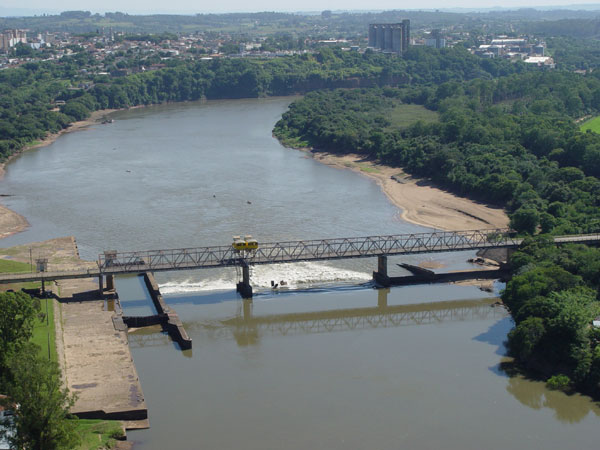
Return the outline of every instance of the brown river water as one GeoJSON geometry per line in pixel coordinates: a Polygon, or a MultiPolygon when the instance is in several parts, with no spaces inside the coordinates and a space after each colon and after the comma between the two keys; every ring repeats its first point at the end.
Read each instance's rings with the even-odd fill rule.
{"type": "MultiPolygon", "coordinates": [[[[193,341],[193,351],[182,352],[160,330],[146,329],[130,335],[130,343],[149,410],[151,429],[128,433],[138,449],[369,449],[597,449],[600,408],[587,397],[551,391],[542,383],[508,375],[501,367],[506,360],[503,342],[513,323],[503,309],[491,306],[501,285],[491,294],[470,286],[429,285],[376,290],[369,282],[377,261],[369,259],[330,263],[305,263],[255,267],[251,276],[256,294],[252,302],[242,300],[234,291],[235,270],[156,274],[166,301],[177,311],[193,341]],[[286,280],[290,289],[271,291],[270,280],[286,280]]],[[[8,206],[26,217],[32,225],[27,231],[0,241],[3,246],[74,234],[83,257],[91,260],[106,249],[136,250],[228,244],[234,234],[251,234],[259,240],[309,239],[428,231],[404,222],[374,182],[357,174],[321,165],[298,151],[283,148],[271,135],[272,128],[291,100],[279,98],[170,105],[114,113],[115,122],[62,136],[53,145],[28,152],[9,163],[0,187],[8,206]]],[[[129,314],[146,314],[153,309],[137,278],[118,278],[117,285],[124,309],[129,314]]],[[[439,262],[447,270],[468,269],[471,252],[389,258],[391,275],[402,273],[395,263],[439,262]]]]}

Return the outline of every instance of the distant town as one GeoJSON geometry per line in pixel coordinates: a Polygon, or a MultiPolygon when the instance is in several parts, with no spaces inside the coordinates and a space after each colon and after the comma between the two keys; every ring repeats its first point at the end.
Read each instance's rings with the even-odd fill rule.
{"type": "MultiPolygon", "coordinates": [[[[111,27],[99,29],[95,32],[77,34],[68,32],[35,32],[25,29],[3,30],[0,34],[0,69],[15,67],[30,61],[54,61],[79,52],[86,52],[96,62],[87,69],[96,75],[122,76],[137,72],[160,69],[171,59],[190,59],[209,60],[215,58],[272,58],[314,52],[325,46],[339,47],[343,50],[362,52],[369,50],[400,56],[411,46],[426,46],[440,49],[465,43],[471,37],[468,32],[439,29],[419,29],[411,33],[409,20],[404,20],[400,23],[391,24],[370,24],[364,35],[351,40],[342,38],[318,39],[307,37],[295,43],[294,48],[282,49],[273,36],[263,35],[242,39],[229,33],[197,32],[186,34],[163,33],[159,34],[128,33],[115,30],[111,27]]],[[[546,54],[546,42],[526,36],[510,37],[503,34],[485,36],[477,40],[477,45],[467,47],[471,52],[484,58],[502,58],[519,61],[546,69],[555,69],[554,59],[546,54]]]]}

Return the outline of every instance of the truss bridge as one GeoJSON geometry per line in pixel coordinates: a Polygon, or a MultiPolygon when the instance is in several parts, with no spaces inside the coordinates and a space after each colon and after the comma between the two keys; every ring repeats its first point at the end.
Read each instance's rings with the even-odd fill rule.
{"type": "MultiPolygon", "coordinates": [[[[236,287],[244,297],[252,297],[249,266],[253,265],[374,257],[378,257],[378,266],[374,276],[375,281],[385,286],[390,284],[387,274],[387,257],[395,255],[503,248],[517,248],[523,240],[515,237],[515,233],[507,228],[463,231],[439,231],[427,233],[290,241],[260,243],[252,250],[237,250],[232,245],[126,252],[106,251],[97,259],[97,268],[71,271],[49,271],[45,264],[35,273],[0,274],[0,283],[12,283],[77,278],[98,277],[101,291],[104,276],[107,281],[107,287],[113,288],[113,275],[149,272],[199,269],[237,266],[242,268],[242,280],[236,287]]],[[[562,236],[553,237],[556,243],[596,243],[600,241],[600,233],[593,234],[562,236]]]]}

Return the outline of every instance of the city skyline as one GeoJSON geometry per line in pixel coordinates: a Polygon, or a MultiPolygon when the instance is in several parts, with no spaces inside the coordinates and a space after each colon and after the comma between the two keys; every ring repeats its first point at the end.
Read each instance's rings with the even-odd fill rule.
{"type": "Polygon", "coordinates": [[[519,0],[506,0],[502,2],[495,0],[456,0],[450,3],[442,0],[430,0],[420,3],[420,8],[405,7],[392,0],[378,0],[369,3],[367,9],[364,2],[355,0],[331,0],[325,3],[315,0],[307,0],[300,2],[289,2],[284,6],[273,0],[257,0],[251,4],[237,0],[225,0],[217,4],[205,2],[200,3],[189,0],[171,0],[166,7],[164,2],[149,2],[145,0],[107,0],[103,2],[83,2],[76,0],[56,0],[49,9],[48,3],[42,0],[29,0],[25,2],[17,0],[6,0],[0,10],[0,15],[28,15],[48,13],[52,14],[72,10],[83,10],[99,13],[118,11],[131,14],[147,14],[160,13],[183,14],[251,12],[271,11],[278,12],[317,12],[327,9],[335,11],[373,11],[396,10],[474,9],[478,10],[493,9],[550,8],[579,9],[594,6],[600,7],[598,0],[581,0],[571,3],[560,0],[529,0],[525,3],[519,0]]]}

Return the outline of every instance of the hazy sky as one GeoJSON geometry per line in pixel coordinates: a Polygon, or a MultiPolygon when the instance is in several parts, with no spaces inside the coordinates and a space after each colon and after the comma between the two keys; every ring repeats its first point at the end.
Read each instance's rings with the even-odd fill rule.
{"type": "Polygon", "coordinates": [[[78,0],[55,0],[51,2],[47,0],[2,0],[0,5],[1,9],[26,9],[42,11],[88,10],[92,12],[119,11],[129,13],[156,12],[172,12],[195,13],[223,12],[270,11],[320,11],[325,9],[338,10],[371,10],[452,8],[456,7],[481,8],[498,6],[516,8],[536,6],[546,6],[576,4],[599,4],[600,0],[479,0],[425,0],[418,2],[403,2],[388,0],[292,0],[285,1],[277,0],[221,0],[217,1],[199,0],[104,0],[100,1],[78,0]]]}

